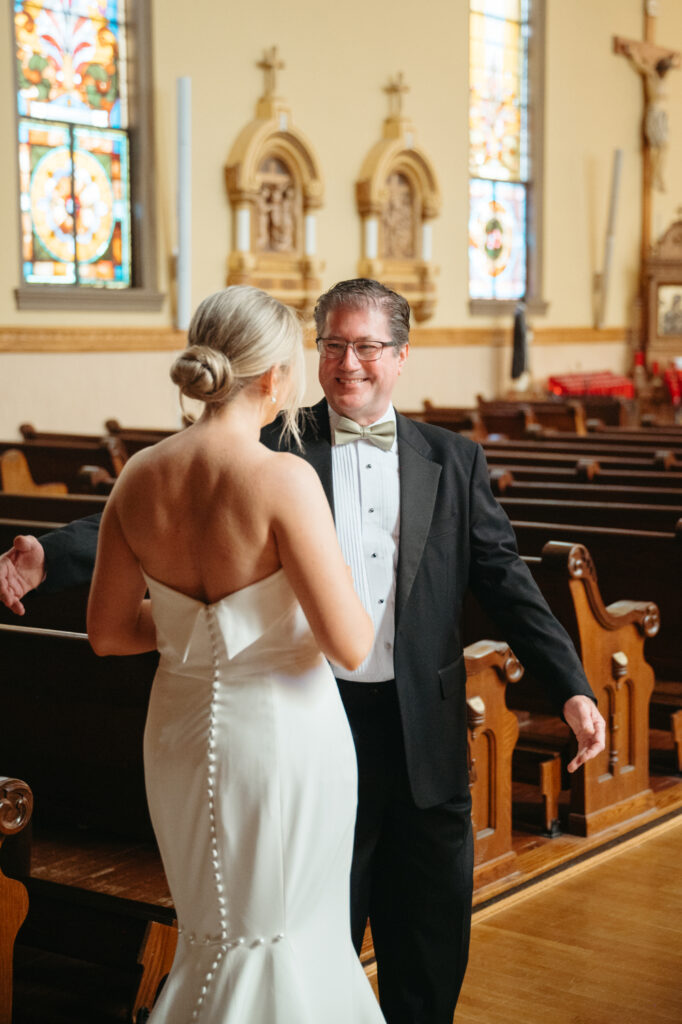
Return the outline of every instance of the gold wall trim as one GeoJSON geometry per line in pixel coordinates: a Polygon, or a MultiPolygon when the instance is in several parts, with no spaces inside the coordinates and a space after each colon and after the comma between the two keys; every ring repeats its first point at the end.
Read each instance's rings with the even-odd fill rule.
{"type": "Polygon", "coordinates": [[[186,333],[168,327],[150,328],[124,328],[66,327],[52,328],[30,327],[0,327],[0,352],[32,353],[37,352],[89,352],[170,351],[184,348],[186,343],[186,333]]]}
{"type": "MultiPolygon", "coordinates": [[[[186,333],[167,327],[152,328],[40,327],[0,327],[0,352],[32,353],[37,352],[116,352],[139,351],[170,351],[182,349],[186,343],[186,333]]],[[[410,339],[413,347],[502,347],[512,344],[512,326],[508,328],[474,327],[416,327],[411,330],[410,339]]],[[[534,329],[532,344],[538,346],[595,343],[625,343],[628,331],[624,328],[560,327],[543,327],[534,329]]],[[[306,331],[306,347],[314,347],[315,330],[311,328],[306,331]]]]}
{"type": "MultiPolygon", "coordinates": [[[[461,347],[465,346],[502,347],[512,344],[512,326],[503,328],[487,327],[460,328],[456,327],[449,328],[423,327],[413,328],[410,333],[411,344],[416,347],[461,347]]],[[[533,329],[532,345],[540,346],[602,342],[624,342],[628,336],[625,328],[617,328],[595,329],[591,327],[543,327],[533,329]]]]}

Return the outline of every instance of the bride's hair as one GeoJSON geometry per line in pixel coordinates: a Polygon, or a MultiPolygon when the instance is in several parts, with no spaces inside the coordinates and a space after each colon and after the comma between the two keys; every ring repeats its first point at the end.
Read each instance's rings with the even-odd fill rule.
{"type": "Polygon", "coordinates": [[[207,297],[198,307],[189,325],[188,346],[174,362],[170,372],[171,378],[179,388],[182,396],[202,401],[208,406],[222,406],[229,402],[244,388],[274,366],[281,368],[286,376],[282,383],[288,390],[286,403],[282,411],[284,431],[298,441],[297,413],[303,398],[305,380],[301,325],[294,311],[263,291],[246,285],[237,285],[225,288],[207,297]]]}

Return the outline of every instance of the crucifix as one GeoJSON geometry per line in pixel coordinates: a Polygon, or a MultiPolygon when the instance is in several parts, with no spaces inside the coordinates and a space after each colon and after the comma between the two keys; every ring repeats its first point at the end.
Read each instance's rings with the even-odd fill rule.
{"type": "Polygon", "coordinates": [[[651,240],[652,187],[664,192],[664,164],[668,140],[668,115],[665,106],[665,94],[664,79],[669,70],[680,66],[680,52],[657,45],[654,40],[655,32],[655,21],[658,10],[658,0],[644,0],[644,40],[633,40],[617,36],[613,38],[614,53],[625,55],[642,78],[644,95],[644,115],[642,125],[643,144],[641,262],[642,271],[651,240]]]}
{"type": "Polygon", "coordinates": [[[265,74],[265,89],[264,98],[271,98],[275,96],[276,92],[276,72],[285,68],[285,63],[278,57],[277,46],[272,46],[270,50],[266,50],[261,61],[256,65],[263,70],[265,74]]]}
{"type": "Polygon", "coordinates": [[[388,85],[384,87],[384,91],[389,95],[389,118],[402,118],[403,96],[410,90],[404,80],[403,72],[399,71],[394,81],[389,81],[388,85]]]}

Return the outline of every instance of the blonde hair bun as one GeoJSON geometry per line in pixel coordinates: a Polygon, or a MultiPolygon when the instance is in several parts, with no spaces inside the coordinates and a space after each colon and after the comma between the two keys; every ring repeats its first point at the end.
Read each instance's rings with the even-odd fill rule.
{"type": "Polygon", "coordinates": [[[171,378],[186,397],[199,400],[209,404],[229,401],[239,383],[232,368],[229,357],[222,351],[202,345],[191,345],[174,361],[170,372],[171,378]]]}

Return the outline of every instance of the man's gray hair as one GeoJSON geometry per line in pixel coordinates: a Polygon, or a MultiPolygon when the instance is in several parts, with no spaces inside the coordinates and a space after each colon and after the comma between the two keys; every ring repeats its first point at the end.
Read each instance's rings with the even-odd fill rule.
{"type": "Polygon", "coordinates": [[[318,299],[314,312],[317,335],[321,337],[325,329],[328,317],[333,312],[341,308],[352,309],[366,309],[372,307],[380,309],[385,313],[393,345],[399,349],[409,342],[410,314],[409,304],[405,298],[374,279],[359,278],[339,282],[318,299]]]}

